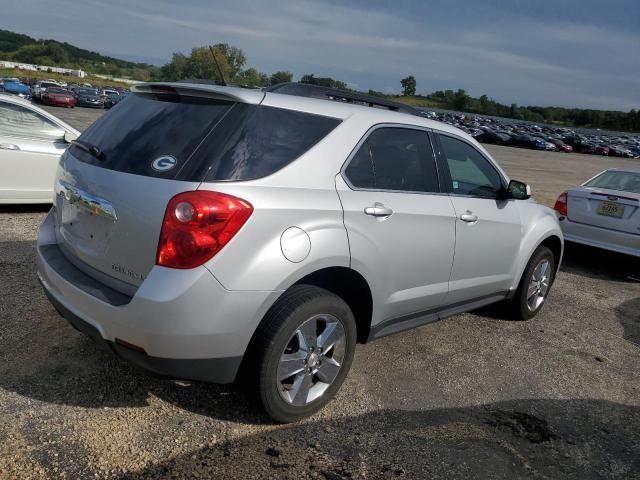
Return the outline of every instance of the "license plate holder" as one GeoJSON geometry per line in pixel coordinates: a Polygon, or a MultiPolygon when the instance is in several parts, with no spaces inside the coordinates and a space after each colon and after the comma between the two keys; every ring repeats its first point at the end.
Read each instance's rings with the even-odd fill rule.
{"type": "Polygon", "coordinates": [[[600,215],[618,218],[621,218],[624,214],[624,205],[619,203],[608,201],[602,201],[599,205],[596,212],[600,215]]]}

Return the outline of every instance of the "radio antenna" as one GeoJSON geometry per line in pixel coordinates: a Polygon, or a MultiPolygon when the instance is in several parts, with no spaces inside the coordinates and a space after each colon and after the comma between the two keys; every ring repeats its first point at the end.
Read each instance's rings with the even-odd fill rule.
{"type": "Polygon", "coordinates": [[[215,55],[215,54],[214,50],[212,46],[208,46],[211,54],[213,58],[213,60],[217,68],[219,76],[220,76],[220,83],[219,83],[222,87],[227,85],[224,75],[215,55]]]}

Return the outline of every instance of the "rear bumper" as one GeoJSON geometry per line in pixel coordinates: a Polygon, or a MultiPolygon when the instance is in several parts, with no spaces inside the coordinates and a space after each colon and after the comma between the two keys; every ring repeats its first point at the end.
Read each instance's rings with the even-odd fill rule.
{"type": "Polygon", "coordinates": [[[132,363],[155,373],[173,378],[204,381],[223,384],[233,382],[242,361],[242,356],[221,358],[199,359],[179,359],[152,357],[143,352],[136,350],[125,344],[113,342],[103,339],[99,330],[73,313],[61,303],[45,288],[45,292],[49,300],[58,312],[62,316],[77,330],[99,343],[103,343],[113,352],[122,358],[132,363]]]}
{"type": "Polygon", "coordinates": [[[566,218],[560,222],[565,240],[590,246],[633,256],[640,257],[640,235],[636,235],[574,222],[566,218]]]}
{"type": "Polygon", "coordinates": [[[54,219],[51,212],[40,227],[37,251],[38,276],[49,299],[59,313],[77,329],[95,339],[105,343],[120,356],[151,371],[171,377],[220,383],[228,383],[234,380],[245,350],[259,322],[280,292],[232,291],[224,289],[211,273],[203,267],[187,270],[176,270],[155,266],[132,298],[90,278],[69,261],[55,243],[54,219]]]}

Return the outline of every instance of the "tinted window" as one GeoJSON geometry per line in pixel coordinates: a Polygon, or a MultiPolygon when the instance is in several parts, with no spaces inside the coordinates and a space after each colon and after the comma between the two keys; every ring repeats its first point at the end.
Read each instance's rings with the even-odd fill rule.
{"type": "Polygon", "coordinates": [[[209,99],[174,95],[143,96],[135,94],[127,96],[83,133],[79,141],[100,147],[105,159],[99,160],[77,147],[71,147],[71,153],[83,161],[105,168],[134,174],[193,181],[249,180],[269,175],[293,161],[330,132],[340,122],[336,119],[287,110],[257,105],[237,104],[209,99]],[[176,167],[164,172],[158,172],[152,168],[153,161],[165,155],[176,158],[176,167]]]}
{"type": "Polygon", "coordinates": [[[74,145],[68,151],[74,156],[85,162],[101,167],[122,172],[167,178],[175,178],[180,170],[184,166],[205,136],[232,106],[231,102],[219,102],[191,97],[179,98],[171,96],[171,101],[165,101],[159,97],[131,95],[103,115],[80,136],[79,141],[99,147],[104,155],[104,161],[99,160],[74,145]],[[153,160],[163,156],[173,156],[176,160],[176,166],[169,171],[159,172],[152,168],[153,160]]]}
{"type": "Polygon", "coordinates": [[[64,130],[49,120],[35,112],[21,106],[9,103],[0,102],[0,136],[31,137],[50,140],[61,139],[64,134],[64,130]]]}
{"type": "Polygon", "coordinates": [[[198,157],[208,158],[210,167],[205,179],[209,181],[244,180],[259,178],[272,174],[294,161],[333,130],[340,123],[338,119],[265,106],[239,104],[209,136],[198,152],[198,157]]]}
{"type": "Polygon", "coordinates": [[[355,154],[345,171],[345,175],[351,184],[357,188],[387,190],[419,192],[439,192],[438,180],[435,160],[427,133],[422,131],[402,128],[380,128],[373,131],[355,154]]]}
{"type": "Polygon", "coordinates": [[[484,156],[467,143],[449,136],[439,135],[443,152],[446,158],[450,173],[452,183],[451,187],[452,193],[492,198],[496,198],[503,187],[502,180],[497,171],[484,156]]]}

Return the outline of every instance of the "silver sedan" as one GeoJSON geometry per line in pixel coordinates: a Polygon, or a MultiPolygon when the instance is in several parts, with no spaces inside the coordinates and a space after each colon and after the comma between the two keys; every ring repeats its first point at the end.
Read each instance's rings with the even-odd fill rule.
{"type": "Polygon", "coordinates": [[[0,203],[52,203],[54,178],[60,156],[66,149],[71,141],[79,136],[79,132],[49,113],[25,100],[15,96],[0,94],[0,203]]]}
{"type": "Polygon", "coordinates": [[[624,169],[614,168],[602,172],[580,186],[572,188],[561,194],[556,202],[554,209],[558,212],[560,223],[566,240],[633,256],[640,257],[640,169],[624,169]]]}

